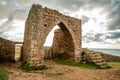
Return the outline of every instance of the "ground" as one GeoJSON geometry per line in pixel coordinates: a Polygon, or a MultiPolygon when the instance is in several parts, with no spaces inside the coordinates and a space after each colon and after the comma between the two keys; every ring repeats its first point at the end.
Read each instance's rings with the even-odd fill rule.
{"type": "Polygon", "coordinates": [[[9,80],[120,80],[120,74],[118,74],[118,68],[104,69],[87,69],[78,67],[68,66],[56,63],[55,62],[50,60],[51,61],[46,61],[47,64],[51,65],[51,68],[47,70],[39,71],[31,72],[27,72],[21,69],[20,65],[22,64],[20,62],[9,64],[11,63],[6,63],[0,65],[3,66],[7,69],[10,74],[9,76],[9,80]]]}

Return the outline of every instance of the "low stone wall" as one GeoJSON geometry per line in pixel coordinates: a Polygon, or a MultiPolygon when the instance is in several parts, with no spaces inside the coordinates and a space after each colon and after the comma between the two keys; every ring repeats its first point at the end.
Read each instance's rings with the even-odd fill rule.
{"type": "Polygon", "coordinates": [[[120,61],[120,57],[118,56],[117,56],[106,54],[101,53],[101,55],[104,59],[105,61],[109,62],[120,61]]]}
{"type": "Polygon", "coordinates": [[[0,62],[7,61],[11,62],[15,62],[15,45],[13,41],[10,41],[6,39],[2,38],[0,38],[0,62]]]}
{"type": "Polygon", "coordinates": [[[49,47],[45,46],[44,49],[44,59],[50,59],[54,57],[52,49],[52,47],[49,47]]]}

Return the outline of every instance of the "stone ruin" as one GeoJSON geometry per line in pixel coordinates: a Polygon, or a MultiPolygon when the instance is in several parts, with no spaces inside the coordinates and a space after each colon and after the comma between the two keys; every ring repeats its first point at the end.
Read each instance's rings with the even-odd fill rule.
{"type": "Polygon", "coordinates": [[[33,5],[30,11],[27,19],[25,25],[24,46],[23,44],[23,60],[26,61],[32,65],[36,66],[42,63],[44,59],[44,48],[43,43],[44,45],[47,36],[53,27],[57,25],[60,27],[60,30],[55,31],[55,35],[56,35],[53,42],[52,49],[53,54],[56,53],[63,53],[67,55],[68,55],[68,59],[70,60],[79,62],[81,59],[81,51],[82,53],[81,44],[81,20],[68,16],[66,16],[62,14],[55,10],[50,9],[45,7],[46,8],[42,8],[42,6],[37,4],[38,5],[34,4],[33,5]]]}
{"type": "Polygon", "coordinates": [[[91,62],[97,65],[101,68],[104,68],[108,66],[107,64],[100,54],[96,54],[95,52],[88,51],[84,49],[83,50],[85,53],[84,55],[82,51],[81,45],[82,43],[81,38],[82,40],[81,31],[81,20],[68,16],[66,16],[58,12],[58,11],[47,8],[42,8],[42,6],[37,4],[38,5],[33,4],[32,8],[31,8],[27,19],[25,25],[24,42],[15,42],[1,38],[0,39],[0,61],[4,61],[5,60],[13,62],[15,61],[15,44],[23,44],[23,47],[21,47],[21,52],[20,59],[30,64],[30,66],[38,66],[45,63],[43,63],[44,59],[48,58],[52,58],[58,56],[60,56],[64,58],[65,59],[77,62],[83,61],[87,62],[91,62]],[[61,28],[56,30],[55,29],[54,35],[52,47],[47,47],[43,46],[45,42],[47,36],[54,26],[55,26],[57,25],[61,28]],[[86,51],[88,52],[85,52],[86,51]]]}

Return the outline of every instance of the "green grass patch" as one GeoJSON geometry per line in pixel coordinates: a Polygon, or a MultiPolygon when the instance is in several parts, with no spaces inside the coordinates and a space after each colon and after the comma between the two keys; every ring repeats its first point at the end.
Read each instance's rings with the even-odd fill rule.
{"type": "Polygon", "coordinates": [[[2,67],[0,67],[0,80],[8,80],[9,76],[8,72],[2,67]]]}
{"type": "Polygon", "coordinates": [[[15,53],[15,57],[18,58],[20,57],[20,53],[15,53]]]}
{"type": "Polygon", "coordinates": [[[61,59],[62,58],[54,58],[53,61],[57,62],[57,63],[71,66],[76,66],[89,69],[98,69],[98,66],[96,66],[92,64],[85,63],[75,62],[70,61],[61,59]]]}
{"type": "Polygon", "coordinates": [[[26,62],[25,61],[22,65],[23,69],[27,71],[31,71],[40,70],[48,70],[46,69],[50,68],[50,66],[46,64],[45,64],[38,66],[30,66],[30,64],[26,62]]]}
{"type": "Polygon", "coordinates": [[[108,66],[109,65],[114,68],[120,68],[120,62],[108,62],[108,66]]]}

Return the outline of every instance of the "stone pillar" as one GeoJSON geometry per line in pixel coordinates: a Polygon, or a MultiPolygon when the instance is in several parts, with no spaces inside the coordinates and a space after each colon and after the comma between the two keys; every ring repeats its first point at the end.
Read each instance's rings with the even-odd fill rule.
{"type": "Polygon", "coordinates": [[[42,63],[43,61],[43,53],[41,52],[42,50],[40,45],[41,43],[40,36],[39,27],[41,26],[40,23],[41,25],[42,15],[42,6],[38,5],[36,5],[34,4],[31,9],[28,16],[25,26],[25,33],[24,38],[23,53],[24,51],[23,57],[24,61],[26,61],[32,66],[36,66],[42,63]]]}

